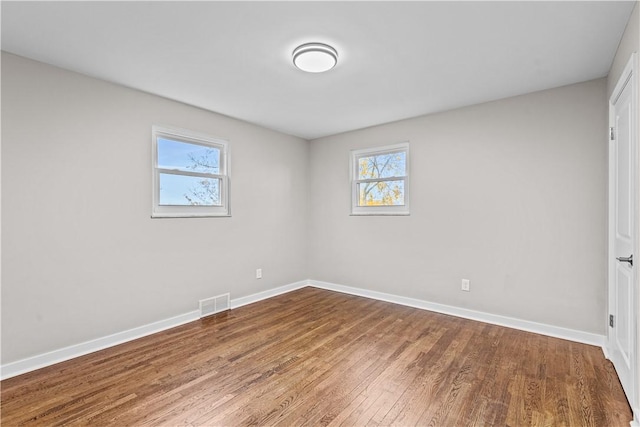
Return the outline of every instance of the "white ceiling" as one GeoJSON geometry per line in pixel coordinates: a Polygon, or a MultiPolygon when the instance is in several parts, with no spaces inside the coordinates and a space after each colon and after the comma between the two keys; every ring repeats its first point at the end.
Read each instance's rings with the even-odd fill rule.
{"type": "Polygon", "coordinates": [[[159,95],[308,139],[606,76],[635,2],[631,1],[505,2],[44,2],[2,2],[2,50],[159,95]],[[323,74],[305,74],[292,66],[291,53],[298,44],[315,41],[331,44],[339,51],[339,62],[335,69],[323,74]]]}

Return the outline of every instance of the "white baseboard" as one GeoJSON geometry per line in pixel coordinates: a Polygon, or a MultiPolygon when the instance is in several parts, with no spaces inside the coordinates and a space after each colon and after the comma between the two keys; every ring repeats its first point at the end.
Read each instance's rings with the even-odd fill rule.
{"type": "Polygon", "coordinates": [[[358,288],[314,280],[309,280],[309,285],[315,287],[389,302],[440,313],[520,330],[592,345],[604,348],[605,344],[605,336],[581,331],[503,316],[421,300],[395,295],[358,288]]]}
{"type": "Polygon", "coordinates": [[[269,298],[286,293],[305,287],[309,286],[309,282],[305,280],[282,286],[247,296],[231,300],[231,309],[233,309],[269,298]]]}
{"type": "MultiPolygon", "coordinates": [[[[314,280],[304,280],[247,296],[230,300],[231,310],[239,307],[309,286],[380,300],[412,307],[479,321],[564,339],[599,346],[605,348],[605,336],[497,315],[451,306],[405,297],[374,291],[314,280]]],[[[199,318],[199,311],[195,310],[187,313],[110,335],[6,364],[0,366],[0,379],[5,379],[104,349],[194,321],[199,318]]]]}
{"type": "Polygon", "coordinates": [[[6,364],[3,364],[0,368],[0,379],[5,379],[65,361],[130,341],[187,323],[199,319],[199,310],[194,311],[110,335],[48,352],[6,364]]]}
{"type": "MultiPolygon", "coordinates": [[[[5,379],[68,360],[101,350],[188,323],[199,319],[199,310],[187,313],[110,335],[41,354],[6,364],[0,365],[0,379],[5,379]]],[[[230,305],[232,309],[308,286],[308,282],[305,280],[251,295],[230,300],[230,305]]]]}
{"type": "Polygon", "coordinates": [[[611,360],[610,354],[609,354],[607,338],[605,336],[604,341],[604,342],[602,346],[602,349],[605,359],[610,360],[611,360]]]}

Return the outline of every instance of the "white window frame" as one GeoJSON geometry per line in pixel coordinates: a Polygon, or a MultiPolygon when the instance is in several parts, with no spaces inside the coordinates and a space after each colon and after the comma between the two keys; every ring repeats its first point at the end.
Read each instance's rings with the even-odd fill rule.
{"type": "Polygon", "coordinates": [[[152,218],[216,217],[226,217],[231,216],[230,205],[230,159],[229,142],[225,140],[183,129],[153,125],[152,131],[152,218]],[[185,176],[192,176],[213,178],[221,180],[220,189],[221,206],[201,206],[197,205],[175,206],[160,205],[160,173],[166,173],[185,176]],[[158,164],[158,137],[176,141],[216,148],[220,150],[220,157],[219,174],[215,174],[160,168],[158,164]]]}
{"type": "Polygon", "coordinates": [[[351,215],[410,215],[410,160],[409,141],[397,144],[371,148],[351,150],[350,161],[351,193],[351,215]],[[390,206],[358,206],[359,200],[358,184],[370,181],[393,181],[400,179],[404,179],[404,205],[390,206]],[[383,154],[397,153],[395,152],[406,152],[406,165],[405,176],[399,177],[375,179],[358,179],[358,162],[360,158],[383,154]]]}

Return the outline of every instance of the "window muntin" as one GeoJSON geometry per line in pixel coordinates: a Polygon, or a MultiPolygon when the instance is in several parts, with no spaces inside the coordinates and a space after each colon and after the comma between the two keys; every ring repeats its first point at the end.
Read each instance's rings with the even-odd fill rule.
{"type": "Polygon", "coordinates": [[[188,217],[229,216],[230,212],[229,205],[228,142],[189,131],[153,126],[153,135],[153,217],[188,217]]]}
{"type": "Polygon", "coordinates": [[[369,149],[353,150],[351,154],[352,186],[352,215],[409,215],[409,146],[407,142],[390,146],[369,149]]]}

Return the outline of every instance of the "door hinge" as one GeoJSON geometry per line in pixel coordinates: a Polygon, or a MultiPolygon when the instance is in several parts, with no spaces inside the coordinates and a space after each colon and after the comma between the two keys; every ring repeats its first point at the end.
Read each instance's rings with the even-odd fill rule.
{"type": "Polygon", "coordinates": [[[614,127],[610,127],[609,129],[610,133],[610,139],[611,141],[615,140],[614,127]]]}
{"type": "Polygon", "coordinates": [[[609,326],[613,328],[614,326],[614,315],[609,315],[609,326]]]}

